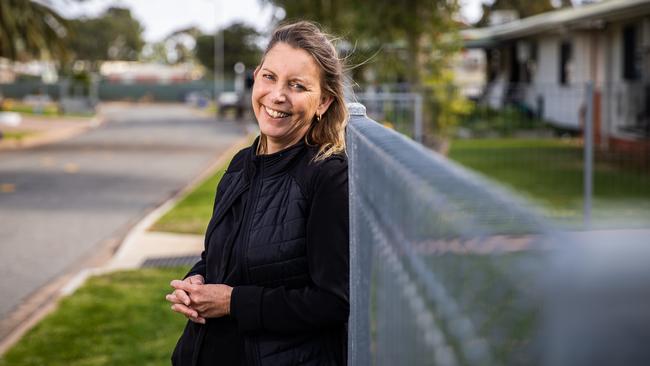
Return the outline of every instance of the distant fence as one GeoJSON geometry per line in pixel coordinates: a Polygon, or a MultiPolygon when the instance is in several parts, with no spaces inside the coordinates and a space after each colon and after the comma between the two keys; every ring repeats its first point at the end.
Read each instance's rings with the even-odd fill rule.
{"type": "MultiPolygon", "coordinates": [[[[122,83],[114,83],[103,81],[98,84],[98,96],[100,101],[107,101],[130,100],[134,101],[143,100],[166,102],[183,102],[188,94],[195,92],[203,93],[210,97],[214,95],[215,85],[213,81],[207,80],[165,84],[141,83],[134,83],[130,84],[122,83]]],[[[37,81],[22,81],[17,83],[7,84],[0,84],[0,93],[6,98],[21,99],[28,95],[40,94],[43,95],[48,95],[51,99],[58,100],[61,95],[62,89],[59,83],[53,84],[47,84],[37,81]]],[[[227,81],[224,86],[224,90],[233,90],[234,86],[232,81],[227,81]]]]}
{"type": "Polygon", "coordinates": [[[487,86],[470,114],[461,118],[456,137],[461,141],[452,146],[452,156],[484,172],[493,170],[509,176],[510,180],[521,182],[524,190],[548,204],[551,215],[562,220],[568,219],[574,227],[578,217],[583,216],[584,227],[640,226],[650,222],[650,86],[639,83],[575,83],[564,85],[548,83],[507,83],[496,81],[487,86]],[[526,182],[525,170],[531,172],[528,177],[538,177],[537,182],[526,182]],[[559,194],[549,194],[549,189],[556,189],[559,194]],[[454,155],[454,145],[459,148],[454,155]]]}
{"type": "Polygon", "coordinates": [[[423,99],[422,95],[418,93],[398,92],[381,92],[377,93],[369,92],[355,94],[356,100],[365,106],[368,116],[419,142],[423,141],[424,128],[423,123],[423,99]]]}
{"type": "Polygon", "coordinates": [[[174,102],[184,102],[186,96],[193,92],[197,92],[212,97],[214,90],[214,83],[210,81],[196,81],[192,82],[165,84],[129,84],[102,82],[99,86],[99,99],[103,101],[124,100],[131,100],[136,101],[145,99],[151,101],[174,102]]]}
{"type": "Polygon", "coordinates": [[[647,311],[650,305],[650,248],[647,242],[648,232],[633,231],[594,235],[561,233],[555,230],[536,214],[534,209],[508,191],[366,117],[364,106],[352,103],[347,138],[350,173],[351,281],[350,286],[349,365],[561,365],[640,365],[650,363],[650,318],[647,311]]]}

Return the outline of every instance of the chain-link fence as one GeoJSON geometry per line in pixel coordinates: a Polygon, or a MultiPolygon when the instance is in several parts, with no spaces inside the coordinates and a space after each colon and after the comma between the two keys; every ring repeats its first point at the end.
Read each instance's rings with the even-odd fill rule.
{"type": "Polygon", "coordinates": [[[419,142],[423,141],[423,99],[422,95],[418,93],[400,92],[367,92],[361,93],[356,93],[354,96],[357,101],[365,106],[369,117],[381,123],[385,126],[393,129],[419,142]]]}
{"type": "Polygon", "coordinates": [[[650,304],[650,269],[640,257],[650,253],[646,239],[650,232],[610,233],[610,237],[626,240],[614,250],[608,240],[600,246],[593,237],[562,234],[550,228],[531,207],[508,190],[504,189],[367,118],[363,105],[353,104],[347,140],[350,168],[351,268],[351,307],[349,349],[349,365],[554,365],[639,364],[650,361],[649,351],[642,345],[650,339],[650,320],[644,309],[650,304]],[[613,262],[603,266],[603,258],[611,258],[613,262]],[[573,243],[590,243],[589,248],[573,243]]]}
{"type": "Polygon", "coordinates": [[[469,113],[461,118],[461,122],[452,138],[450,157],[517,190],[543,206],[547,215],[571,228],[613,228],[650,227],[650,88],[639,83],[600,84],[578,83],[566,85],[544,84],[518,84],[494,82],[488,85],[469,113]]]}

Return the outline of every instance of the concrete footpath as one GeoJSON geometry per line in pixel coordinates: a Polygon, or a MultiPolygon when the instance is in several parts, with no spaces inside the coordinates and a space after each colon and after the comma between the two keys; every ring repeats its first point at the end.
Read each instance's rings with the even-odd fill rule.
{"type": "Polygon", "coordinates": [[[104,121],[100,108],[95,116],[86,117],[23,115],[19,115],[20,122],[15,125],[11,125],[0,123],[0,131],[7,133],[25,133],[25,136],[19,139],[12,139],[8,138],[0,139],[0,150],[13,150],[32,147],[52,143],[70,138],[83,133],[90,129],[99,127],[104,121]]]}
{"type": "Polygon", "coordinates": [[[234,139],[227,150],[210,163],[207,168],[170,199],[154,210],[132,227],[119,243],[111,245],[100,258],[86,263],[73,272],[52,280],[50,284],[29,298],[26,302],[32,302],[38,310],[30,312],[22,312],[18,311],[11,315],[10,322],[17,325],[4,337],[0,341],[0,356],[5,352],[44,317],[55,309],[60,299],[72,293],[84,283],[87,278],[91,276],[120,270],[140,268],[147,260],[165,258],[192,257],[198,257],[203,247],[203,236],[155,232],[149,232],[148,228],[185,196],[229,161],[232,155],[249,144],[252,137],[257,131],[255,124],[246,126],[247,136],[234,139]]]}

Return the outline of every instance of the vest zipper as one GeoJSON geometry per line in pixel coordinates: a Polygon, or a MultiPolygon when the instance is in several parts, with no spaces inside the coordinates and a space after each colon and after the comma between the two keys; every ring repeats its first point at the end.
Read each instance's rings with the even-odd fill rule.
{"type": "MultiPolygon", "coordinates": [[[[250,282],[250,278],[248,270],[247,251],[249,246],[250,234],[252,223],[252,217],[254,216],[256,207],[257,200],[261,192],[262,184],[261,184],[263,173],[263,162],[259,161],[259,168],[253,178],[250,186],[251,190],[251,194],[247,201],[246,205],[244,223],[242,229],[244,230],[242,244],[238,249],[237,254],[240,260],[239,263],[242,274],[244,278],[244,283],[249,284],[250,282]]],[[[244,341],[249,344],[252,351],[250,355],[251,356],[246,358],[254,363],[250,366],[256,366],[261,365],[259,346],[257,339],[257,336],[247,336],[244,341]]]]}

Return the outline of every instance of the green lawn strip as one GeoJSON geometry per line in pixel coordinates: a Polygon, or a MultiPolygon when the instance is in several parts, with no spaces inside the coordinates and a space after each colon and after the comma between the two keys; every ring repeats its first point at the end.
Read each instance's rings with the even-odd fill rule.
{"type": "Polygon", "coordinates": [[[167,365],[174,346],[183,329],[186,319],[170,310],[170,306],[163,296],[169,292],[169,282],[184,275],[188,268],[146,269],[119,272],[90,278],[85,285],[68,297],[62,299],[57,309],[46,317],[30,331],[0,359],[0,366],[61,365],[167,365]]]}
{"type": "Polygon", "coordinates": [[[11,106],[4,106],[4,111],[11,112],[16,112],[24,114],[33,115],[49,115],[53,116],[58,114],[58,107],[54,104],[49,104],[45,105],[40,108],[27,104],[17,103],[11,103],[11,106]]]}
{"type": "MultiPolygon", "coordinates": [[[[582,215],[583,193],[583,149],[572,140],[548,139],[516,139],[502,138],[496,139],[457,140],[452,143],[450,157],[464,165],[511,187],[531,197],[546,206],[551,216],[572,218],[582,215]]],[[[594,179],[594,209],[607,211],[614,206],[627,211],[634,216],[647,209],[650,202],[650,173],[602,159],[596,159],[594,179]],[[630,210],[630,205],[638,208],[630,210]]]]}
{"type": "Polygon", "coordinates": [[[36,132],[28,131],[9,131],[5,132],[2,132],[2,137],[0,140],[15,140],[20,141],[25,138],[31,136],[33,136],[37,134],[36,132]]]}
{"type": "MultiPolygon", "coordinates": [[[[217,185],[218,185],[230,162],[228,161],[213,175],[202,183],[180,201],[169,211],[158,220],[150,229],[152,231],[158,231],[189,234],[195,234],[204,235],[212,213],[216,190],[217,185]]],[[[250,136],[250,143],[254,141],[254,136],[250,136]]]]}
{"type": "Polygon", "coordinates": [[[217,186],[227,167],[226,163],[219,171],[202,183],[185,197],[171,210],[162,217],[152,226],[150,230],[155,231],[159,231],[192,234],[204,234],[212,213],[213,204],[217,186]]]}

